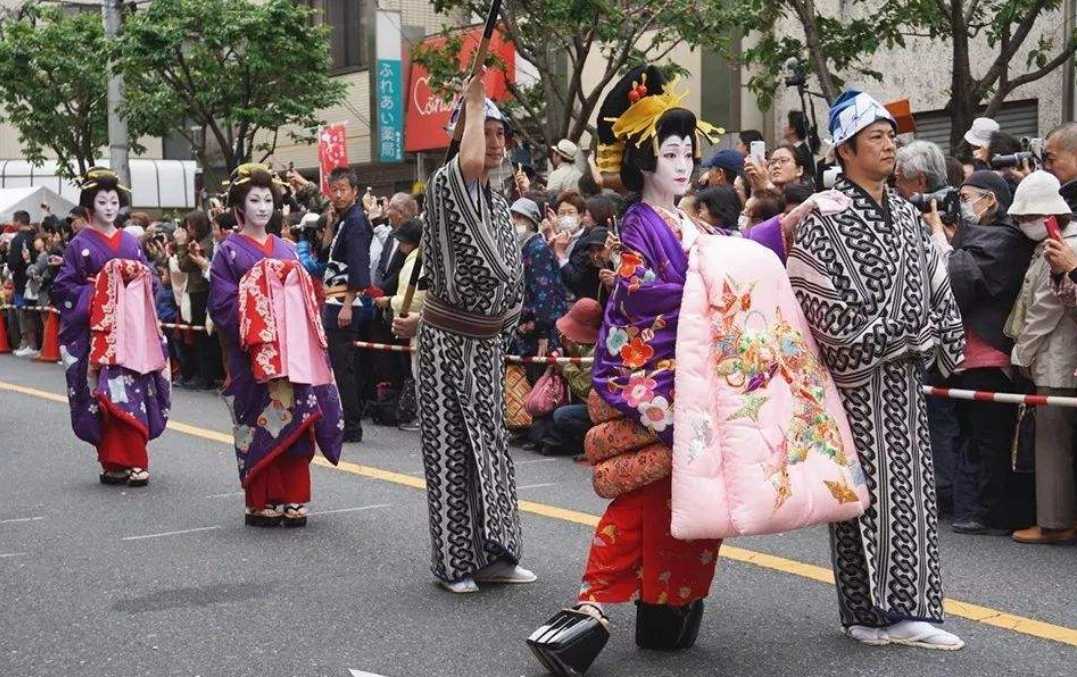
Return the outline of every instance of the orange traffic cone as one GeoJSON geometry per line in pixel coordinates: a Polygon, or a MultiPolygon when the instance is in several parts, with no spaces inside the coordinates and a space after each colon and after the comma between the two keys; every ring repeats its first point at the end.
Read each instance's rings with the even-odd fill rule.
{"type": "Polygon", "coordinates": [[[46,319],[44,325],[44,333],[41,350],[39,356],[34,360],[42,362],[56,362],[60,361],[58,330],[59,325],[58,318],[58,314],[49,309],[46,313],[46,319]]]}
{"type": "Polygon", "coordinates": [[[7,314],[6,309],[0,308],[0,354],[12,352],[8,336],[7,327],[7,314]]]}

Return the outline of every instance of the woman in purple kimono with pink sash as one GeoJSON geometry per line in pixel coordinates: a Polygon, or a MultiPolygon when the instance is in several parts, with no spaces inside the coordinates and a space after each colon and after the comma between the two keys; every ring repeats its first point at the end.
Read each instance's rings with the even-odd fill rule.
{"type": "MultiPolygon", "coordinates": [[[[588,409],[596,423],[615,421],[633,429],[620,440],[606,439],[611,447],[623,440],[625,448],[595,464],[595,487],[605,496],[614,495],[594,533],[577,605],[554,616],[530,636],[528,643],[544,667],[557,676],[583,674],[608,640],[608,623],[602,604],[636,602],[636,644],[642,648],[674,651],[692,646],[699,631],[704,597],[708,596],[721,542],[716,540],[679,541],[670,535],[671,468],[676,336],[691,247],[701,234],[717,234],[676,207],[674,202],[688,191],[695,160],[699,159],[700,135],[716,131],[679,105],[684,96],[653,67],[636,68],[611,90],[600,111],[598,164],[604,175],[618,177],[623,187],[636,196],[623,215],[619,236],[621,252],[615,280],[596,347],[592,398],[588,409]]],[[[785,258],[785,235],[779,217],[754,227],[746,236],[785,258]]],[[[588,458],[595,462],[594,439],[588,435],[588,458]]]]}
{"type": "MultiPolygon", "coordinates": [[[[254,350],[241,313],[241,289],[250,294],[251,278],[244,279],[254,268],[261,275],[267,268],[258,264],[266,259],[299,262],[294,247],[264,229],[281,202],[281,195],[267,166],[249,163],[233,171],[228,201],[236,216],[238,230],[219,245],[212,261],[209,312],[222,342],[226,362],[227,380],[223,395],[233,417],[235,448],[240,479],[245,492],[247,525],[304,527],[307,519],[305,504],[310,501],[310,464],[317,446],[328,460],[336,465],[342,449],[343,425],[339,395],[333,381],[324,344],[309,334],[303,344],[317,347],[310,352],[304,372],[329,374],[327,383],[318,384],[318,378],[266,377],[265,351],[254,350]]],[[[247,323],[256,315],[273,325],[273,303],[247,310],[247,323]]],[[[313,331],[309,316],[305,322],[287,322],[289,331],[313,331]]],[[[283,266],[291,273],[306,276],[301,266],[283,266]]]]}
{"type": "MultiPolygon", "coordinates": [[[[108,169],[94,167],[81,180],[80,207],[85,211],[88,224],[71,240],[64,253],[63,262],[50,290],[51,300],[60,313],[59,350],[66,374],[72,429],[78,438],[95,446],[102,471],[98,478],[103,484],[145,486],[149,480],[147,443],[165,430],[170,407],[170,373],[167,364],[165,342],[156,330],[156,316],[152,302],[141,308],[150,331],[143,332],[139,364],[155,363],[159,368],[128,368],[136,363],[126,359],[126,350],[116,359],[115,342],[123,339],[111,334],[112,359],[91,359],[91,344],[96,324],[115,322],[120,333],[127,324],[117,317],[115,299],[106,305],[96,287],[109,288],[106,284],[96,285],[98,275],[115,259],[132,260],[140,265],[126,267],[155,281],[137,238],[114,225],[120,209],[128,204],[127,189],[119,185],[117,176],[108,169]]],[[[143,277],[141,284],[154,284],[143,277]]],[[[130,303],[136,303],[139,297],[133,296],[130,303]]],[[[130,345],[132,356],[136,346],[130,345]]]]}

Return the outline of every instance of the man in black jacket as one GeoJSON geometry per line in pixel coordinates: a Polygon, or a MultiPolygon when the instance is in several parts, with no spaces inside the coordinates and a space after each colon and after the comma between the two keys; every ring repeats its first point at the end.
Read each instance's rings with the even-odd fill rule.
{"type": "Polygon", "coordinates": [[[1059,192],[1070,208],[1072,212],[1077,213],[1077,122],[1068,122],[1057,127],[1047,136],[1044,151],[1044,169],[1056,176],[1062,186],[1059,192]]]}
{"type": "MultiPolygon", "coordinates": [[[[962,220],[949,243],[940,220],[933,223],[933,243],[946,259],[953,293],[961,312],[966,334],[966,348],[962,367],[947,384],[954,388],[996,392],[1013,392],[1015,388],[1009,357],[1014,341],[1004,333],[1004,325],[1020,290],[1035,245],[1014,226],[1005,214],[1013,198],[1004,179],[991,170],[973,172],[960,189],[962,220]]],[[[966,442],[959,455],[954,481],[954,532],[968,534],[1007,532],[1028,521],[1020,512],[1032,503],[1020,500],[1019,479],[1010,469],[1010,449],[1017,417],[1017,406],[995,403],[958,401],[956,406],[961,435],[966,442]]]]}
{"type": "Polygon", "coordinates": [[[336,168],[330,174],[330,197],[337,219],[324,278],[327,297],[323,318],[332,366],[343,406],[345,427],[344,442],[361,442],[363,435],[361,420],[363,412],[363,400],[368,389],[366,371],[357,368],[355,343],[367,328],[372,312],[371,294],[377,295],[371,286],[369,253],[373,232],[362,206],[358,201],[359,181],[354,171],[348,168],[336,168]]]}

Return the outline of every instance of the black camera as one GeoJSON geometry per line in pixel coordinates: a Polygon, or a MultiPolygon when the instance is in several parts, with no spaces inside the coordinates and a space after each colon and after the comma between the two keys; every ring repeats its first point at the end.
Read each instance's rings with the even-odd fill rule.
{"type": "Polygon", "coordinates": [[[1036,137],[1022,137],[1020,140],[1022,151],[1009,154],[993,156],[990,161],[991,168],[995,170],[1014,168],[1026,162],[1034,169],[1042,163],[1044,139],[1036,137]]]}
{"type": "Polygon", "coordinates": [[[918,193],[911,195],[908,201],[922,213],[927,213],[931,211],[931,202],[935,202],[943,224],[952,225],[957,223],[960,218],[960,197],[957,189],[951,186],[947,186],[932,193],[918,193]]]}
{"type": "Polygon", "coordinates": [[[784,80],[785,87],[803,87],[807,81],[807,67],[805,63],[795,57],[791,57],[785,62],[784,67],[789,73],[784,80]]]}
{"type": "Polygon", "coordinates": [[[991,158],[990,164],[992,169],[999,170],[1017,167],[1024,162],[1028,162],[1030,166],[1035,166],[1038,159],[1035,154],[1030,151],[1022,151],[1020,152],[1003,155],[996,155],[991,158]]]}

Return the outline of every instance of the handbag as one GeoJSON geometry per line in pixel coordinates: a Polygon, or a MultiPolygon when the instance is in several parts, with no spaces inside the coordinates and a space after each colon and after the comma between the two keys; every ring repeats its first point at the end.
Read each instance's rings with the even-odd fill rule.
{"type": "Polygon", "coordinates": [[[567,385],[554,365],[551,365],[535,384],[525,401],[525,408],[528,414],[536,418],[550,415],[554,410],[568,401],[567,385]]]}
{"type": "Polygon", "coordinates": [[[528,429],[532,424],[532,418],[525,408],[525,402],[531,390],[531,386],[527,379],[525,367],[520,364],[510,364],[506,366],[505,385],[505,418],[507,427],[511,430],[528,429]]]}

